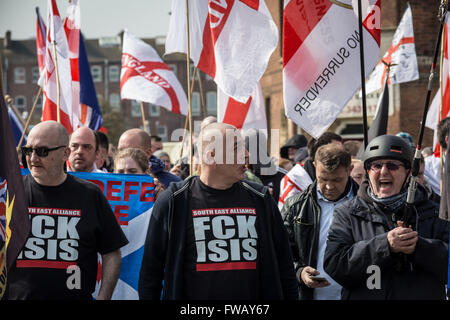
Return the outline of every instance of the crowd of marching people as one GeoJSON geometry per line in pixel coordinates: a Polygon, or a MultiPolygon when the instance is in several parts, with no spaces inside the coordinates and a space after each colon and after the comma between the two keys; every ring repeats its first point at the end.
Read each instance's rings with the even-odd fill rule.
{"type": "MultiPolygon", "coordinates": [[[[13,269],[9,270],[6,299],[92,299],[97,273],[97,255],[102,256],[101,286],[95,299],[111,299],[121,268],[121,250],[129,241],[121,229],[103,193],[93,184],[66,173],[81,172],[151,175],[154,180],[154,205],[146,236],[138,287],[139,299],[204,300],[244,300],[267,299],[271,300],[410,299],[446,299],[450,223],[446,212],[439,212],[441,197],[441,162],[426,147],[423,151],[414,204],[414,219],[403,219],[415,145],[410,134],[382,135],[372,140],[365,149],[359,141],[345,141],[335,133],[327,132],[317,139],[308,139],[302,135],[294,135],[280,149],[280,159],[272,158],[267,150],[267,138],[263,131],[250,129],[242,133],[233,126],[208,118],[204,122],[193,149],[193,164],[189,166],[189,155],[178,160],[170,158],[159,137],[150,135],[140,128],[124,131],[114,148],[104,133],[81,127],[70,134],[56,121],[44,121],[33,127],[19,156],[20,164],[31,172],[23,178],[31,225],[29,237],[13,269]],[[74,264],[81,270],[80,286],[68,286],[66,266],[74,264]],[[49,259],[58,262],[58,266],[49,267],[49,259]],[[66,213],[49,213],[56,208],[66,213]]],[[[438,138],[446,156],[450,118],[445,118],[439,125],[438,138]]]]}

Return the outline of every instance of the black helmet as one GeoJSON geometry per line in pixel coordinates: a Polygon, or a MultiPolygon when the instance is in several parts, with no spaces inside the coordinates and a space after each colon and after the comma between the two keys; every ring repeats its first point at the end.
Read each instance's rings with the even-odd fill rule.
{"type": "Polygon", "coordinates": [[[411,168],[411,162],[413,157],[413,153],[411,148],[407,142],[403,138],[393,135],[382,135],[375,138],[370,142],[365,150],[363,157],[364,166],[367,170],[369,165],[373,160],[384,158],[395,159],[402,161],[405,165],[406,169],[411,168]]]}

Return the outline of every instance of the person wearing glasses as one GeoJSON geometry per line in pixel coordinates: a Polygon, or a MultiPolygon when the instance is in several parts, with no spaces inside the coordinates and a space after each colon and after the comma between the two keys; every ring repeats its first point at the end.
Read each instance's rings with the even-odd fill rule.
{"type": "Polygon", "coordinates": [[[31,173],[23,178],[31,226],[28,238],[13,267],[8,272],[8,280],[7,299],[54,300],[69,300],[92,299],[97,277],[97,253],[102,256],[102,283],[97,300],[110,299],[118,279],[121,265],[121,257],[120,248],[128,243],[102,191],[94,184],[66,173],[63,168],[70,154],[68,133],[62,125],[54,121],[46,121],[35,125],[29,134],[26,146],[21,148],[31,173]]]}
{"type": "Polygon", "coordinates": [[[368,179],[361,184],[357,196],[352,200],[335,209],[334,218],[329,231],[324,261],[325,270],[342,288],[342,299],[374,299],[379,300],[412,299],[446,299],[445,285],[447,280],[449,230],[449,223],[439,218],[439,206],[428,199],[425,189],[418,183],[415,195],[414,207],[417,211],[416,223],[412,225],[404,225],[402,221],[403,209],[406,202],[408,184],[411,171],[412,149],[401,137],[390,135],[383,135],[377,137],[370,142],[365,150],[363,157],[365,171],[368,179]]]}

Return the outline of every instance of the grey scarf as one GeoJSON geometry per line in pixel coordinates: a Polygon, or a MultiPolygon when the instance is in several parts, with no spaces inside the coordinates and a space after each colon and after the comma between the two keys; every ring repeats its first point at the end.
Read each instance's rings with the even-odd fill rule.
{"type": "Polygon", "coordinates": [[[390,210],[390,211],[395,213],[405,205],[407,196],[407,191],[408,190],[404,189],[399,193],[395,195],[389,197],[383,198],[378,198],[372,191],[370,187],[368,189],[368,194],[373,200],[373,201],[390,210]]]}

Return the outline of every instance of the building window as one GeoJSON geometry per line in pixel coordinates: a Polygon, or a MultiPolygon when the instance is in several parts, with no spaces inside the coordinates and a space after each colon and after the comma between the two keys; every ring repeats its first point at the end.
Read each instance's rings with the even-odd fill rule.
{"type": "Polygon", "coordinates": [[[131,116],[134,117],[141,117],[140,101],[132,100],[131,103],[131,116]]]}
{"type": "Polygon", "coordinates": [[[167,139],[167,126],[162,125],[158,125],[157,128],[157,135],[164,141],[168,140],[167,139]]]}
{"type": "Polygon", "coordinates": [[[25,84],[26,82],[26,71],[24,67],[16,67],[14,70],[14,82],[17,84],[25,84]]]}
{"type": "Polygon", "coordinates": [[[120,73],[119,66],[115,65],[111,65],[113,66],[109,66],[109,71],[108,73],[109,77],[109,81],[112,82],[119,82],[120,77],[120,73]]]}
{"type": "Polygon", "coordinates": [[[205,80],[209,81],[213,81],[214,80],[210,75],[205,73],[205,80]]]}
{"type": "Polygon", "coordinates": [[[21,95],[15,97],[15,105],[18,109],[22,111],[26,110],[27,105],[26,97],[21,95]]]}
{"type": "Polygon", "coordinates": [[[92,77],[94,82],[102,82],[102,67],[100,66],[93,66],[91,67],[91,71],[92,77]]]}
{"type": "Polygon", "coordinates": [[[149,115],[152,117],[159,117],[160,115],[160,107],[156,105],[150,103],[149,106],[149,115]]]}
{"type": "Polygon", "coordinates": [[[200,101],[200,94],[197,92],[193,92],[191,99],[192,116],[200,116],[201,112],[200,101]]]}
{"type": "Polygon", "coordinates": [[[118,111],[120,108],[120,99],[119,94],[115,93],[109,95],[109,102],[113,110],[114,111],[118,111]]]}
{"type": "MultiPolygon", "coordinates": [[[[190,77],[191,81],[193,79],[195,66],[192,64],[190,64],[190,77]]],[[[196,74],[201,71],[197,70],[196,73],[196,74]]],[[[197,78],[197,75],[196,76],[197,78]]]]}
{"type": "Polygon", "coordinates": [[[32,83],[37,83],[39,79],[40,75],[39,71],[39,67],[33,67],[32,70],[32,83]]]}
{"type": "Polygon", "coordinates": [[[206,99],[207,97],[207,114],[209,115],[216,116],[217,114],[217,95],[215,91],[208,91],[207,94],[206,99]]]}

